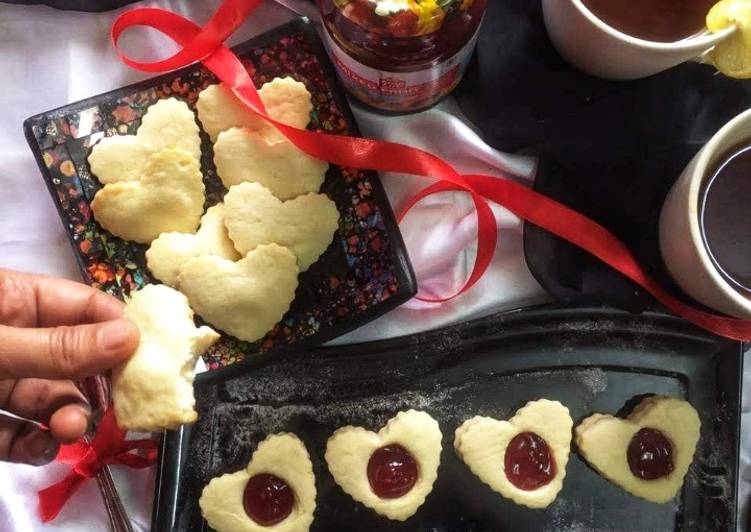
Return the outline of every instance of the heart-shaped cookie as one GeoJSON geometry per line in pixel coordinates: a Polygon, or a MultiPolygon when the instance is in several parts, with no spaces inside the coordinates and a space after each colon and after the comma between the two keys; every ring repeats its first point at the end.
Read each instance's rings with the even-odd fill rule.
{"type": "Polygon", "coordinates": [[[211,527],[218,532],[304,532],[308,531],[313,520],[316,494],[315,481],[311,460],[303,442],[294,434],[280,433],[269,436],[259,444],[246,469],[214,478],[204,487],[199,503],[203,516],[211,527]]]}
{"type": "Polygon", "coordinates": [[[232,128],[219,134],[218,138],[214,146],[214,159],[218,175],[227,188],[245,182],[256,182],[267,188],[278,198],[282,200],[292,199],[300,195],[319,191],[328,167],[327,163],[308,156],[284,138],[272,137],[244,128],[232,128]]]}
{"type": "Polygon", "coordinates": [[[339,486],[355,500],[390,519],[403,521],[415,514],[431,490],[436,479],[440,460],[442,435],[437,422],[425,412],[410,410],[405,412],[400,412],[377,433],[358,427],[349,426],[338,429],[328,440],[325,454],[325,458],[332,476],[339,486]]]}
{"type": "Polygon", "coordinates": [[[275,243],[290,249],[295,253],[301,271],[306,271],[328,247],[338,226],[339,215],[335,203],[324,194],[311,193],[283,202],[276,198],[269,190],[257,183],[244,183],[231,187],[225,198],[225,223],[228,233],[236,248],[242,255],[263,244],[275,243]]]}
{"type": "Polygon", "coordinates": [[[457,453],[477,477],[495,491],[519,504],[534,508],[544,508],[551,504],[561,490],[569,455],[573,422],[566,407],[559,402],[542,399],[530,402],[516,412],[515,416],[508,421],[502,421],[480,416],[470,419],[456,429],[454,445],[457,453]]]}
{"type": "Polygon", "coordinates": [[[201,219],[201,224],[197,233],[179,233],[175,232],[163,233],[153,241],[145,254],[148,268],[157,279],[170,286],[175,286],[180,269],[183,264],[192,258],[204,255],[215,255],[233,261],[240,259],[240,255],[229,238],[224,223],[224,205],[220,203],[208,209],[201,219]]]}
{"type": "Polygon", "coordinates": [[[184,295],[164,285],[147,285],[131,295],[122,314],[137,326],[140,332],[139,346],[131,358],[113,369],[112,376],[112,394],[115,412],[119,425],[125,429],[141,431],[160,431],[166,428],[175,429],[181,425],[195,422],[197,418],[193,393],[194,368],[198,357],[218,339],[219,335],[209,327],[196,328],[193,319],[193,314],[184,295]]]}
{"type": "Polygon", "coordinates": [[[575,441],[584,459],[604,477],[634,495],[655,503],[665,503],[674,497],[679,490],[693,458],[700,435],[700,419],[695,409],[687,402],[678,398],[654,396],[642,400],[627,418],[623,419],[609,415],[595,414],[585,419],[575,430],[575,441]]]}
{"type": "MultiPolygon", "coordinates": [[[[216,142],[219,134],[233,127],[243,127],[257,131],[273,128],[246,107],[224,83],[209,86],[199,94],[196,106],[201,124],[212,141],[216,142]]],[[[277,78],[264,84],[258,92],[269,116],[280,122],[301,129],[305,128],[310,120],[310,114],[313,108],[310,94],[304,84],[289,77],[277,78]]]]}
{"type": "Polygon", "coordinates": [[[235,262],[213,255],[204,255],[188,260],[181,268],[177,281],[178,289],[187,296],[191,306],[199,316],[212,325],[242,340],[253,342],[263,337],[285,314],[294,298],[298,282],[299,271],[294,254],[287,248],[273,244],[258,246],[242,260],[235,262]]]}
{"type": "Polygon", "coordinates": [[[177,232],[190,233],[195,232],[203,212],[204,196],[204,186],[198,161],[186,151],[178,148],[166,148],[152,155],[139,180],[113,183],[105,186],[96,193],[91,205],[95,218],[100,225],[114,235],[140,243],[149,243],[164,232],[177,232]]]}
{"type": "Polygon", "coordinates": [[[168,98],[157,102],[148,108],[135,135],[119,135],[102,138],[93,148],[88,158],[90,170],[102,184],[136,180],[140,179],[151,156],[164,148],[182,148],[199,162],[201,157],[201,144],[198,127],[193,113],[185,103],[174,98],[168,98]]]}

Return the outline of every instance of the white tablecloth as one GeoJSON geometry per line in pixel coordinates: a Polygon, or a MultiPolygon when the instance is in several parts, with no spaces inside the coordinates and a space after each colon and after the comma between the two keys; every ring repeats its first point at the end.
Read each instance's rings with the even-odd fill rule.
{"type": "MultiPolygon", "coordinates": [[[[20,124],[29,116],[148,77],[121,65],[109,44],[109,26],[118,12],[87,14],[56,11],[46,7],[23,7],[0,4],[0,73],[5,77],[0,99],[0,151],[5,161],[0,173],[0,266],[76,279],[81,279],[71,250],[53,204],[24,139],[20,124]]],[[[343,343],[402,335],[508,309],[547,301],[547,296],[531,276],[523,258],[520,220],[502,209],[495,208],[503,234],[490,271],[469,293],[441,307],[411,303],[335,342],[343,343]]],[[[418,274],[430,289],[445,292],[460,285],[472,263],[474,250],[472,246],[474,223],[467,200],[458,194],[448,194],[428,199],[401,227],[418,274]],[[445,245],[445,235],[451,232],[456,253],[448,262],[436,253],[432,241],[445,245]]],[[[460,170],[492,173],[507,166],[532,180],[534,171],[533,161],[506,156],[488,147],[460,118],[450,99],[439,107],[423,114],[398,119],[399,127],[393,127],[395,120],[356,109],[357,118],[364,135],[408,142],[436,152],[451,160],[460,170]]],[[[67,467],[56,463],[40,468],[0,463],[0,530],[23,532],[35,530],[97,531],[109,528],[95,482],[89,482],[77,493],[55,522],[45,527],[39,523],[35,510],[37,490],[61,478],[67,467]]],[[[136,471],[114,467],[113,473],[136,530],[149,530],[155,470],[136,471]]],[[[293,16],[288,10],[268,0],[253,18],[242,26],[229,43],[238,43],[293,16]]],[[[125,49],[144,59],[162,57],[174,49],[173,44],[146,30],[128,35],[125,49]]],[[[142,2],[170,9],[203,24],[219,0],[142,2]]],[[[408,194],[425,185],[424,179],[384,174],[383,179],[391,201],[397,206],[408,194]]],[[[744,436],[743,477],[740,499],[743,509],[749,493],[751,440],[744,436]]],[[[306,0],[278,0],[300,11],[314,13],[314,5],[306,0]]],[[[744,400],[744,413],[750,409],[744,400]]]]}

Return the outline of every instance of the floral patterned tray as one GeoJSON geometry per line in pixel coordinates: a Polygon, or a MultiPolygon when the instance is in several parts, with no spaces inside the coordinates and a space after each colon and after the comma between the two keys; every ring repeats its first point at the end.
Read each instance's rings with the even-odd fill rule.
{"type": "MultiPolygon", "coordinates": [[[[244,360],[248,355],[289,350],[292,345],[301,348],[319,344],[361,326],[413,297],[417,286],[395,218],[376,173],[331,166],[322,189],[335,201],[341,215],[339,229],[331,246],[314,266],[300,276],[300,283],[292,307],[279,324],[258,343],[248,344],[227,335],[203,357],[209,370],[219,369],[244,360]]],[[[87,167],[88,150],[103,136],[135,133],[147,108],[160,98],[179,97],[193,108],[200,90],[217,81],[204,67],[196,65],[29,118],[24,125],[25,133],[70,238],[85,282],[120,298],[154,280],[145,266],[145,246],[120,239],[101,229],[92,216],[90,203],[100,186],[87,167]]],[[[306,84],[313,97],[314,108],[310,128],[343,135],[357,135],[357,127],[316,33],[306,18],[290,22],[234,48],[258,86],[276,77],[290,75],[306,84]]],[[[222,199],[225,190],[215,172],[211,141],[202,133],[202,163],[209,207],[222,199]]]]}

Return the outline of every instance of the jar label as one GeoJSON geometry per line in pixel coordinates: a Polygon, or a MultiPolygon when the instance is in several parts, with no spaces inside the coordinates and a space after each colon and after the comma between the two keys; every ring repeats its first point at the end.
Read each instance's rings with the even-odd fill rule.
{"type": "Polygon", "coordinates": [[[401,112],[420,109],[431,105],[453,90],[459,82],[470,60],[479,32],[479,26],[472,38],[460,51],[450,58],[426,68],[407,72],[398,72],[376,69],[363,64],[352,57],[334,41],[328,31],[324,30],[327,48],[342,83],[348,91],[362,101],[374,107],[390,111],[401,112]]]}

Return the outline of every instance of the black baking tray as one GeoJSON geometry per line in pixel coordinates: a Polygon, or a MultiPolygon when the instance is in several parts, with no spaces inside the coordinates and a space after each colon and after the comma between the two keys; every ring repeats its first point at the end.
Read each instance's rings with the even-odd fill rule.
{"type": "Polygon", "coordinates": [[[579,531],[736,530],[736,518],[742,365],[742,345],[707,334],[676,318],[651,312],[638,316],[614,310],[546,307],[502,314],[414,336],[360,345],[323,348],[250,364],[245,373],[224,382],[206,381],[196,383],[198,423],[164,438],[156,495],[153,531],[206,531],[197,503],[202,488],[212,477],[244,468],[257,443],[271,432],[292,431],[303,439],[311,455],[316,476],[317,506],[312,531],[579,531]],[[696,455],[679,496],[663,506],[633,497],[596,474],[576,454],[572,454],[562,492],[547,510],[531,510],[511,503],[478,481],[456,456],[452,444],[454,428],[473,415],[507,418],[528,401],[541,398],[559,400],[569,408],[576,423],[593,412],[626,414],[635,401],[646,394],[663,394],[687,398],[698,411],[703,425],[696,455]],[[334,482],[323,461],[326,440],[337,427],[352,424],[377,429],[397,411],[411,408],[426,410],[439,421],[444,437],[438,480],[420,511],[404,523],[392,522],[353,501],[334,482]]]}

